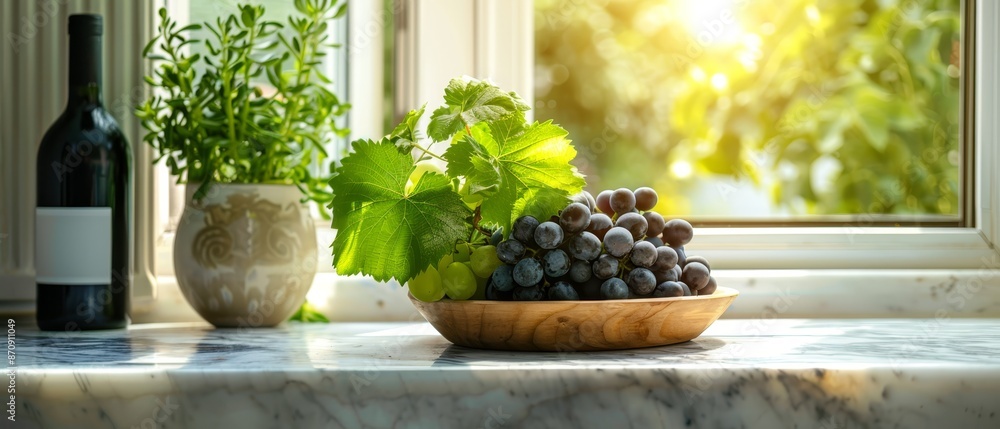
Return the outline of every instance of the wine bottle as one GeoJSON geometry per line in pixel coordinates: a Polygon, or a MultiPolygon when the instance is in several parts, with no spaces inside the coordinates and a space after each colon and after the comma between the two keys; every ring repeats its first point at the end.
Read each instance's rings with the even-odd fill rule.
{"type": "Polygon", "coordinates": [[[101,15],[71,15],[68,22],[69,44],[69,95],[65,110],[45,134],[39,146],[37,160],[37,204],[35,217],[36,319],[40,329],[67,331],[121,328],[127,327],[131,273],[131,149],[112,116],[103,106],[101,93],[103,21],[101,15]]]}

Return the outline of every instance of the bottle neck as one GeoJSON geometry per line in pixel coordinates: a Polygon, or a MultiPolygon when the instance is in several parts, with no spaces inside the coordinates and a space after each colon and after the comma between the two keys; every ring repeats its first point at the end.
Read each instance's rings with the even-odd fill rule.
{"type": "Polygon", "coordinates": [[[98,105],[102,104],[102,35],[71,35],[69,45],[69,104],[93,104],[98,105]]]}

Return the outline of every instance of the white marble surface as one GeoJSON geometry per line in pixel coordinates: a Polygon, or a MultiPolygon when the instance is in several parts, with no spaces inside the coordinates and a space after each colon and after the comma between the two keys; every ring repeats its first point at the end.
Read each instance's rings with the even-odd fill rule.
{"type": "Polygon", "coordinates": [[[451,345],[426,324],[292,324],[268,330],[216,330],[201,324],[135,325],[127,331],[76,333],[42,333],[23,326],[17,329],[17,428],[284,428],[329,427],[460,428],[779,427],[821,428],[894,427],[1000,428],[1000,319],[826,320],[720,320],[698,339],[678,345],[621,352],[587,353],[510,353],[473,350],[451,345]]]}

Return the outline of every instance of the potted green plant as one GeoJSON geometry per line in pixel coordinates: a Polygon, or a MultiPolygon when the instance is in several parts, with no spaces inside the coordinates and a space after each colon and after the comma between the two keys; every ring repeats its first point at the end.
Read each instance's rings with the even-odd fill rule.
{"type": "Polygon", "coordinates": [[[348,133],[334,121],[351,107],[326,88],[331,80],[318,68],[329,48],[340,47],[328,41],[328,23],[346,14],[346,3],[335,0],[294,0],[297,14],[289,17],[286,24],[265,19],[263,6],[239,5],[238,13],[209,22],[181,27],[161,8],[158,32],[142,51],[145,58],[156,61],[153,74],[144,80],[154,88],[153,95],[136,110],[147,132],[143,140],[157,150],[156,162],[163,161],[180,183],[186,183],[186,207],[175,237],[174,263],[177,280],[187,300],[202,317],[217,326],[273,326],[286,319],[300,307],[315,275],[317,250],[315,230],[307,203],[312,200],[322,206],[332,198],[326,175],[316,173],[327,161],[326,143],[337,137],[348,133]],[[202,44],[207,51],[205,55],[187,53],[186,45],[202,44]],[[204,29],[205,40],[190,38],[190,31],[204,29]]]}

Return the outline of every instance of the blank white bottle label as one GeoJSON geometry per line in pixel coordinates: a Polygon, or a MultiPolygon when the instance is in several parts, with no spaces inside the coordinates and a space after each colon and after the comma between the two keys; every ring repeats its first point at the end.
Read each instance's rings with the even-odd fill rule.
{"type": "Polygon", "coordinates": [[[110,284],[112,276],[112,212],[110,207],[65,208],[37,207],[35,229],[35,262],[37,283],[69,285],[110,284]]]}

